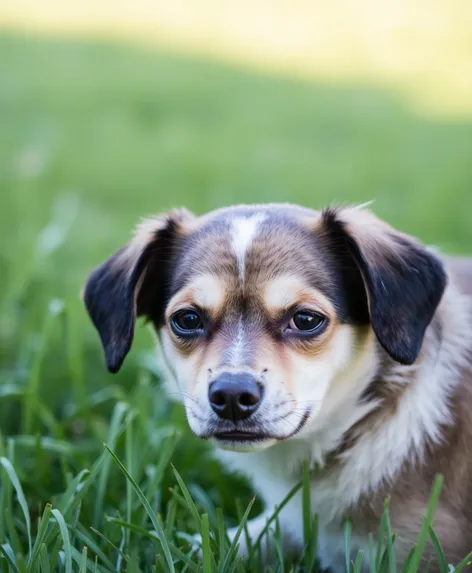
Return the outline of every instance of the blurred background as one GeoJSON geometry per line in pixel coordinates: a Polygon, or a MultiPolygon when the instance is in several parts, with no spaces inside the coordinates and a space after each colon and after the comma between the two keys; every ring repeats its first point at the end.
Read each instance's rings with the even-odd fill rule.
{"type": "MultiPolygon", "coordinates": [[[[136,343],[122,371],[114,377],[106,373],[97,336],[84,312],[78,296],[88,272],[127,240],[140,218],[181,204],[198,213],[236,202],[291,201],[317,208],[333,202],[359,203],[375,199],[373,210],[393,225],[449,252],[472,253],[472,3],[468,0],[397,0],[352,0],[325,2],[310,0],[123,0],[1,0],[0,11],[0,430],[21,447],[34,447],[24,437],[38,435],[83,444],[82,454],[101,451],[113,406],[159,381],[152,353],[152,341],[146,328],[138,328],[136,343]]],[[[183,432],[181,458],[188,474],[200,446],[188,434],[181,410],[168,405],[159,391],[150,392],[156,401],[152,418],[183,432]]],[[[25,458],[30,470],[39,466],[37,457],[25,458]]]]}

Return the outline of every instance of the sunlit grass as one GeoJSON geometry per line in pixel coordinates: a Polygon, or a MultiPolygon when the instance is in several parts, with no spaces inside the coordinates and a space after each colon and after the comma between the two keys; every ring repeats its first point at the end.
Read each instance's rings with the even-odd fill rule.
{"type": "Polygon", "coordinates": [[[117,4],[110,0],[65,3],[58,0],[8,0],[0,14],[0,26],[32,32],[116,38],[152,47],[166,47],[189,54],[204,54],[223,61],[233,61],[256,69],[275,70],[293,77],[304,77],[332,82],[342,85],[364,82],[395,90],[417,109],[429,114],[455,115],[472,114],[472,81],[470,74],[472,63],[472,6],[467,0],[429,2],[424,0],[390,3],[381,2],[337,0],[333,2],[266,0],[259,1],[181,0],[172,2],[122,1],[117,4]]]}

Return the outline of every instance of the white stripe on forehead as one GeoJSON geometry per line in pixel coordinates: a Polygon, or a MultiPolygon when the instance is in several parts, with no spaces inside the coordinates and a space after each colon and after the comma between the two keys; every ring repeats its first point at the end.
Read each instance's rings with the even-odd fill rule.
{"type": "Polygon", "coordinates": [[[247,251],[250,247],[253,240],[257,234],[261,223],[266,219],[266,215],[262,213],[258,213],[249,217],[237,217],[232,223],[232,239],[231,244],[233,251],[236,256],[237,263],[240,280],[244,283],[245,277],[245,260],[247,251]]]}
{"type": "Polygon", "coordinates": [[[242,319],[241,317],[239,320],[237,336],[235,338],[232,345],[228,350],[228,354],[229,362],[231,367],[236,367],[241,366],[244,362],[245,348],[244,331],[242,319]]]}

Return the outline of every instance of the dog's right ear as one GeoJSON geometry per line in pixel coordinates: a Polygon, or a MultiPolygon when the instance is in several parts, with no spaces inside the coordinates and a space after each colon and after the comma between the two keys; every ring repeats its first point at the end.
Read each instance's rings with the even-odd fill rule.
{"type": "Polygon", "coordinates": [[[365,303],[360,296],[356,301],[357,311],[363,312],[366,307],[370,322],[380,344],[393,359],[402,364],[413,364],[420,353],[426,329],[430,323],[442,298],[447,282],[447,277],[441,260],[429,250],[422,246],[417,240],[394,229],[365,209],[346,208],[342,209],[328,209],[322,212],[321,218],[323,231],[327,237],[333,259],[341,263],[344,277],[350,276],[349,292],[360,294],[362,287],[365,293],[365,303]]]}
{"type": "Polygon", "coordinates": [[[140,225],[134,238],[126,245],[93,271],[88,278],[83,295],[84,302],[91,319],[101,338],[108,370],[113,373],[118,372],[131,347],[136,317],[145,316],[158,324],[163,315],[172,260],[179,243],[186,235],[194,216],[183,208],[145,221],[140,225]]]}

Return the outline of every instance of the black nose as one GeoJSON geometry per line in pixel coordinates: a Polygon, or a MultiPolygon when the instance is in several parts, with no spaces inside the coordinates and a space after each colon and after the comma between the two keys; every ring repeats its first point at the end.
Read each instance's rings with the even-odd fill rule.
{"type": "Polygon", "coordinates": [[[218,416],[224,419],[233,420],[234,422],[250,417],[257,409],[262,399],[261,386],[252,375],[245,373],[223,373],[210,385],[209,392],[209,399],[211,407],[218,416]]]}

